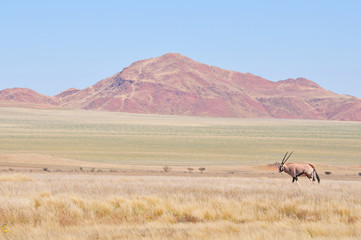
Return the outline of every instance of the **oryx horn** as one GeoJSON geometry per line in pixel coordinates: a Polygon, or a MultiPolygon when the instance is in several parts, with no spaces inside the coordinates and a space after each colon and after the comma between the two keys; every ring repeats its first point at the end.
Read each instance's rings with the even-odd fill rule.
{"type": "Polygon", "coordinates": [[[288,153],[287,151],[285,155],[283,158],[282,162],[280,163],[284,164],[284,160],[286,157],[288,153]]]}
{"type": "Polygon", "coordinates": [[[282,164],[286,163],[286,162],[290,157],[292,155],[293,151],[288,155],[287,159],[286,157],[288,152],[286,154],[283,160],[282,159],[282,164]],[[285,160],[285,158],[286,158],[286,159],[285,160]]]}

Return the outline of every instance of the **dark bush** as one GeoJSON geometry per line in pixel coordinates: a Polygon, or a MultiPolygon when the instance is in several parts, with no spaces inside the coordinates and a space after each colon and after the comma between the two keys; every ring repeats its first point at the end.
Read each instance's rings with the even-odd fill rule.
{"type": "Polygon", "coordinates": [[[164,172],[169,172],[173,169],[171,168],[170,167],[166,165],[166,166],[163,167],[164,172]]]}

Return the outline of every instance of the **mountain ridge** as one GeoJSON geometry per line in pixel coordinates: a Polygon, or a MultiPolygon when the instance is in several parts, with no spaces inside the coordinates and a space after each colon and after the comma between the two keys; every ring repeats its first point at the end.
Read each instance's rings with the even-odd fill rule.
{"type": "Polygon", "coordinates": [[[346,95],[339,95],[323,88],[316,83],[305,78],[288,79],[274,82],[249,73],[242,73],[200,63],[178,53],[168,53],[161,56],[137,61],[112,76],[101,80],[93,85],[81,90],[70,88],[52,97],[33,93],[33,98],[25,97],[25,91],[21,94],[7,90],[0,91],[0,104],[6,102],[26,102],[66,108],[137,113],[218,117],[255,118],[277,118],[312,119],[361,121],[361,99],[346,95]]]}

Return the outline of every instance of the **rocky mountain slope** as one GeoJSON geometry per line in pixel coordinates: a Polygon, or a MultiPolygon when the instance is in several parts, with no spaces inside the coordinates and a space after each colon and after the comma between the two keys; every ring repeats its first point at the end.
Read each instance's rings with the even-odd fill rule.
{"type": "Polygon", "coordinates": [[[58,107],[60,104],[58,100],[53,97],[48,96],[40,94],[30,89],[24,88],[14,88],[10,89],[5,89],[1,91],[0,92],[0,106],[26,107],[41,107],[45,108],[58,107]]]}
{"type": "Polygon", "coordinates": [[[60,106],[65,108],[86,109],[107,111],[198,116],[234,117],[245,118],[287,118],[310,119],[345,120],[361,121],[361,99],[355,97],[337,94],[324,89],[315,83],[304,78],[290,79],[274,82],[249,73],[241,73],[222,69],[197,62],[180,54],[174,53],[169,53],[156,58],[147,59],[135,62],[122,71],[83,90],[69,89],[53,97],[49,97],[32,92],[34,97],[25,97],[25,94],[16,94],[16,90],[4,90],[0,92],[0,103],[6,101],[27,101],[38,104],[60,106]]]}

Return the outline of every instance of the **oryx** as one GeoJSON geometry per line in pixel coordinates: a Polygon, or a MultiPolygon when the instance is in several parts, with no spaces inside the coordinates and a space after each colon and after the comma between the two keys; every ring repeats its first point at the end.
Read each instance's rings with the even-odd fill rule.
{"type": "Polygon", "coordinates": [[[280,173],[284,171],[288,174],[293,178],[292,183],[296,180],[296,181],[299,185],[298,181],[298,177],[302,175],[303,174],[311,181],[315,181],[315,176],[317,179],[318,183],[320,183],[320,179],[313,165],[304,163],[291,163],[285,164],[288,159],[292,155],[293,151],[287,156],[288,152],[285,155],[279,168],[280,173]]]}

